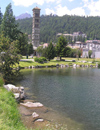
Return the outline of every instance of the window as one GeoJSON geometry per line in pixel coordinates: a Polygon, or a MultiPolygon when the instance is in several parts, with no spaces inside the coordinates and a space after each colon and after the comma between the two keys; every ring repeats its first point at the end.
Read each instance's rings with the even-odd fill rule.
{"type": "Polygon", "coordinates": [[[35,17],[39,17],[39,14],[37,13],[35,13],[35,17]]]}
{"type": "Polygon", "coordinates": [[[39,22],[39,19],[35,19],[35,22],[39,22]]]}
{"type": "Polygon", "coordinates": [[[40,26],[37,24],[35,24],[35,27],[38,28],[40,26]]]}

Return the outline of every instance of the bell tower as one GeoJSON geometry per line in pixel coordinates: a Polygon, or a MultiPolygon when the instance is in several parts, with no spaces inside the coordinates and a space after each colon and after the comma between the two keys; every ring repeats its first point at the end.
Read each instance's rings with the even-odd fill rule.
{"type": "Polygon", "coordinates": [[[32,41],[33,49],[36,50],[40,43],[40,11],[41,9],[37,7],[33,8],[32,12],[33,10],[33,20],[32,33],[32,41]]]}

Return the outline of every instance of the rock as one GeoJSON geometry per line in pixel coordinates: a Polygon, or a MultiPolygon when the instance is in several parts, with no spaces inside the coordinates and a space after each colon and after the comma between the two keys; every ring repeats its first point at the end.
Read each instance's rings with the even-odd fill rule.
{"type": "Polygon", "coordinates": [[[19,96],[21,100],[26,98],[25,97],[24,91],[20,90],[19,95],[19,96]]]}
{"type": "Polygon", "coordinates": [[[93,65],[90,65],[90,67],[93,67],[93,65]]]}
{"type": "Polygon", "coordinates": [[[32,115],[33,119],[35,119],[39,117],[39,115],[35,112],[34,111],[32,115]]]}
{"type": "Polygon", "coordinates": [[[43,122],[45,120],[43,119],[37,119],[36,122],[43,122]]]}
{"type": "Polygon", "coordinates": [[[64,67],[66,66],[63,64],[60,65],[62,69],[64,67]]]}
{"type": "Polygon", "coordinates": [[[77,67],[80,67],[80,65],[77,65],[77,67]]]}
{"type": "Polygon", "coordinates": [[[15,86],[11,84],[8,84],[3,86],[5,87],[8,91],[10,91],[15,88],[15,86]]]}
{"type": "Polygon", "coordinates": [[[76,68],[76,64],[73,64],[73,68],[76,68]]]}
{"type": "Polygon", "coordinates": [[[11,91],[14,93],[19,93],[19,87],[14,87],[16,88],[12,88],[11,91]]]}
{"type": "Polygon", "coordinates": [[[22,105],[30,108],[34,108],[43,107],[43,104],[42,104],[38,102],[35,103],[29,102],[25,103],[19,103],[22,105]]]}
{"type": "Polygon", "coordinates": [[[69,67],[69,65],[67,64],[64,66],[69,67]]]}
{"type": "Polygon", "coordinates": [[[15,99],[18,99],[19,97],[19,93],[14,93],[15,99]]]}
{"type": "Polygon", "coordinates": [[[17,87],[11,84],[8,84],[3,86],[9,91],[12,91],[14,93],[15,97],[15,98],[21,100],[19,99],[24,99],[25,98],[24,91],[24,87],[17,87]]]}
{"type": "Polygon", "coordinates": [[[83,64],[79,66],[83,68],[85,66],[83,64]]]}
{"type": "Polygon", "coordinates": [[[85,65],[85,67],[88,67],[88,65],[85,65]]]}
{"type": "Polygon", "coordinates": [[[59,67],[59,64],[56,64],[56,67],[59,67]]]}
{"type": "Polygon", "coordinates": [[[35,66],[32,66],[32,68],[35,68],[35,66]]]}

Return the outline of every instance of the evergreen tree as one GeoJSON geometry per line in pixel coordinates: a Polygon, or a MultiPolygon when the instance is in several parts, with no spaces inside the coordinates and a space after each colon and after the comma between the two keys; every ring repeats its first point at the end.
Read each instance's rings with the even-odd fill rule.
{"type": "Polygon", "coordinates": [[[29,45],[28,43],[28,55],[33,54],[34,50],[33,52],[33,46],[31,42],[29,45]]]}
{"type": "Polygon", "coordinates": [[[46,55],[44,55],[49,61],[55,57],[55,49],[52,43],[51,41],[47,48],[45,48],[45,53],[44,54],[46,55]]]}
{"type": "Polygon", "coordinates": [[[57,43],[56,48],[56,53],[58,57],[59,55],[60,59],[61,61],[61,57],[65,55],[67,42],[65,38],[62,36],[60,36],[57,43]]]}
{"type": "Polygon", "coordinates": [[[20,55],[18,55],[18,50],[15,45],[16,45],[17,41],[10,42],[9,38],[8,37],[6,38],[2,35],[0,35],[0,59],[1,65],[0,63],[1,72],[2,72],[5,83],[8,83],[12,81],[15,77],[19,75],[19,69],[20,71],[19,64],[20,55]],[[16,67],[15,68],[15,69],[12,68],[16,67]]]}
{"type": "Polygon", "coordinates": [[[3,16],[1,12],[1,7],[0,10],[0,26],[2,21],[3,16]]]}
{"type": "Polygon", "coordinates": [[[1,31],[1,24],[3,16],[1,12],[1,7],[0,10],[0,33],[1,31]]]}
{"type": "Polygon", "coordinates": [[[19,52],[21,55],[25,55],[28,54],[28,38],[26,34],[20,33],[19,32],[18,39],[18,44],[17,42],[16,46],[19,50],[19,52]]]}
{"type": "Polygon", "coordinates": [[[18,36],[18,31],[17,27],[18,27],[16,23],[15,18],[13,15],[13,12],[11,3],[6,7],[6,11],[5,11],[1,25],[1,30],[5,37],[9,37],[11,41],[16,40],[18,36]]]}
{"type": "Polygon", "coordinates": [[[66,47],[66,56],[69,57],[71,56],[71,50],[73,50],[69,47],[66,47]]]}
{"type": "Polygon", "coordinates": [[[44,46],[38,46],[36,52],[37,52],[39,56],[44,55],[42,54],[44,50],[43,47],[44,46]]]}

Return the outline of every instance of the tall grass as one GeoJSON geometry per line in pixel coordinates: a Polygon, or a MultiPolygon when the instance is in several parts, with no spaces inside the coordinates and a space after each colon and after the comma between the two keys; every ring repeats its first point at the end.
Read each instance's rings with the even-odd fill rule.
{"type": "Polygon", "coordinates": [[[3,88],[3,81],[1,77],[0,79],[0,130],[27,130],[23,124],[20,119],[20,115],[18,110],[17,108],[17,104],[15,100],[14,95],[10,92],[9,92],[3,88]]]}

